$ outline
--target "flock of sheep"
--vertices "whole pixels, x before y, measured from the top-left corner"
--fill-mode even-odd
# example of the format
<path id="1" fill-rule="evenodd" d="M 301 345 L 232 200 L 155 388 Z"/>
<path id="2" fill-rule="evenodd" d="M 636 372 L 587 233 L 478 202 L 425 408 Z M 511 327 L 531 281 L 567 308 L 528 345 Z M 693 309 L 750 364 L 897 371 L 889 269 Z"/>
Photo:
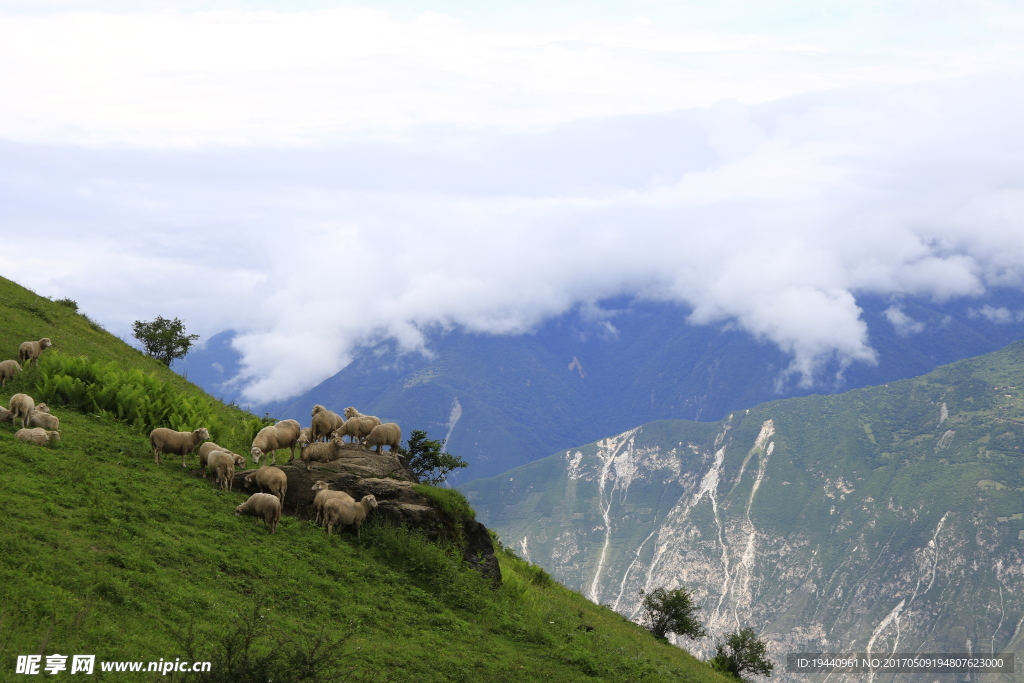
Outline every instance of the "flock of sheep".
<path id="1" fill-rule="evenodd" d="M 276 451 L 288 447 L 291 453 L 290 462 L 294 461 L 296 445 L 301 449 L 300 457 L 309 472 L 312 462 L 330 462 L 341 456 L 345 436 L 367 448 L 373 447 L 379 455 L 386 444 L 391 451 L 401 446 L 402 433 L 396 423 L 382 423 L 378 417 L 362 415 L 353 406 L 345 409 L 345 418 L 317 404 L 312 410 L 312 427 L 302 428 L 296 420 L 285 420 L 261 429 L 254 439 L 250 451 L 254 463 L 258 464 L 263 456 L 269 455 L 273 464 L 256 468 L 243 479 L 247 487 L 260 489 L 235 509 L 235 514 L 260 517 L 273 535 L 280 518 L 288 482 L 286 473 L 276 466 Z M 200 428 L 187 433 L 164 428 L 151 430 L 149 438 L 155 463 L 162 464 L 161 454 L 181 454 L 183 467 L 187 466 L 186 457 L 198 448 L 199 463 L 206 477 L 208 472 L 213 475 L 215 484 L 231 492 L 236 468 L 245 468 L 245 458 L 211 442 L 208 428 Z M 323 523 L 328 534 L 352 525 L 358 537 L 361 524 L 371 510 L 378 506 L 374 495 L 367 495 L 357 502 L 347 492 L 330 490 L 327 482 L 317 481 L 312 488 L 317 492 L 314 501 L 317 524 Z M 60 441 L 59 420 L 44 402 L 37 406 L 31 396 L 20 393 L 12 396 L 8 409 L 0 405 L 0 423 L 21 421 L 21 428 L 15 434 L 16 438 L 42 446 Z M 53 345 L 49 337 L 20 344 L 19 360 L 0 360 L 0 388 L 33 360 L 37 366 L 42 351 Z"/>
<path id="2" fill-rule="evenodd" d="M 378 417 L 363 415 L 353 407 L 346 408 L 345 418 L 317 404 L 312 410 L 312 427 L 302 428 L 296 420 L 285 420 L 261 429 L 253 440 L 250 453 L 255 464 L 263 457 L 269 455 L 273 464 L 259 467 L 244 478 L 247 488 L 258 487 L 259 491 L 235 509 L 235 515 L 249 515 L 261 518 L 273 534 L 280 518 L 288 483 L 286 473 L 276 466 L 276 451 L 285 448 L 290 449 L 289 463 L 294 460 L 296 445 L 301 449 L 300 458 L 309 472 L 312 462 L 329 462 L 341 457 L 345 435 L 354 443 L 359 442 L 363 448 L 374 447 L 378 455 L 386 444 L 391 451 L 400 446 L 402 434 L 396 423 L 382 423 Z M 198 448 L 199 463 L 204 472 L 213 475 L 215 484 L 228 491 L 232 490 L 236 468 L 245 467 L 245 458 L 211 442 L 208 428 L 199 428 L 190 432 L 179 432 L 164 427 L 151 430 L 149 437 L 155 464 L 162 464 L 162 454 L 182 455 L 182 467 L 187 466 L 187 456 Z M 319 480 L 312 488 L 317 492 L 314 502 L 317 524 L 323 523 L 328 534 L 352 525 L 358 537 L 362 520 L 378 505 L 374 495 L 367 495 L 357 502 L 347 492 L 330 490 L 327 483 Z"/>
<path id="3" fill-rule="evenodd" d="M 0 405 L 0 423 L 11 422 L 20 419 L 22 427 L 15 434 L 17 439 L 40 445 L 52 444 L 60 440 L 59 419 L 50 413 L 50 408 L 43 402 L 37 406 L 32 398 L 25 394 L 17 394 L 11 397 L 8 409 Z M 22 370 L 22 363 L 27 367 L 32 361 L 38 366 L 39 358 L 43 350 L 53 345 L 49 338 L 44 338 L 37 341 L 26 341 L 19 346 L 19 361 L 9 359 L 0 362 L 0 387 Z"/>

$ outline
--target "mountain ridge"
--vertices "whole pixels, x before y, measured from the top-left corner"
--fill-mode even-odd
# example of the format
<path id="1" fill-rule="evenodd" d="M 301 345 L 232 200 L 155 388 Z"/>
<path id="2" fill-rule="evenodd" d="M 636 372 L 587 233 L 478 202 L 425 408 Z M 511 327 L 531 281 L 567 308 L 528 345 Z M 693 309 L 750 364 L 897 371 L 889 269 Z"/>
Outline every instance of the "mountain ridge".
<path id="1" fill-rule="evenodd" d="M 350 404 L 409 429 L 426 429 L 435 439 L 450 434 L 448 449 L 470 461 L 469 469 L 450 478 L 453 483 L 490 476 L 562 449 L 658 419 L 719 420 L 728 412 L 782 397 L 836 392 L 924 374 L 938 365 L 996 349 L 1024 335 L 1024 322 L 1015 319 L 1011 312 L 1024 306 L 1020 293 L 1007 290 L 976 300 L 939 303 L 864 296 L 859 301 L 880 361 L 876 367 L 858 364 L 847 367 L 835 357 L 824 365 L 815 386 L 803 387 L 791 376 L 782 395 L 775 391 L 791 359 L 775 346 L 727 326 L 690 325 L 688 310 L 673 304 L 612 300 L 597 308 L 581 308 L 542 324 L 533 334 L 514 336 L 475 335 L 459 329 L 427 332 L 430 355 L 400 353 L 394 341 L 384 340 L 360 353 L 346 368 L 297 398 L 253 407 L 282 418 L 305 419 L 309 405 L 320 403 L 339 412 Z M 1010 311 L 999 324 L 978 311 Z M 201 367 L 202 354 L 186 359 L 186 368 Z"/>
<path id="2" fill-rule="evenodd" d="M 483 520 L 525 556 L 539 563 L 562 582 L 630 617 L 638 616 L 639 589 L 685 585 L 694 590 L 709 630 L 717 636 L 739 625 L 754 627 L 775 652 L 1013 652 L 1024 644 L 1024 473 L 1024 340 L 999 351 L 941 367 L 921 377 L 830 395 L 782 399 L 734 412 L 720 422 L 656 421 L 462 487 Z M 1006 679 L 1023 680 L 1022 672 Z"/>

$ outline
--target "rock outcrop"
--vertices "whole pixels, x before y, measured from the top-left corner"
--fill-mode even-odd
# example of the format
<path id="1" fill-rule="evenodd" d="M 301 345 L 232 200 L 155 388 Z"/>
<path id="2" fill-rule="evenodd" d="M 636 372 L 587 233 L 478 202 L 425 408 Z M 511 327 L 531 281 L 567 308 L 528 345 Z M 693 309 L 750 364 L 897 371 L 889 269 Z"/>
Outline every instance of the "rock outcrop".
<path id="1" fill-rule="evenodd" d="M 434 506 L 429 498 L 414 490 L 414 476 L 398 457 L 389 453 L 378 454 L 347 443 L 343 455 L 330 463 L 314 462 L 309 472 L 301 461 L 277 465 L 288 477 L 288 487 L 284 502 L 284 512 L 305 519 L 313 519 L 314 483 L 319 480 L 328 481 L 331 489 L 347 491 L 356 501 L 371 493 L 379 503 L 374 515 L 390 522 L 422 530 L 430 540 L 456 539 L 462 542 L 464 560 L 489 578 L 500 581 L 500 570 L 494 554 L 492 539 L 486 527 L 476 520 L 464 521 L 448 519 L 445 513 Z M 258 491 L 255 486 L 247 490 L 244 479 L 252 470 L 235 472 L 233 486 L 236 491 Z"/>

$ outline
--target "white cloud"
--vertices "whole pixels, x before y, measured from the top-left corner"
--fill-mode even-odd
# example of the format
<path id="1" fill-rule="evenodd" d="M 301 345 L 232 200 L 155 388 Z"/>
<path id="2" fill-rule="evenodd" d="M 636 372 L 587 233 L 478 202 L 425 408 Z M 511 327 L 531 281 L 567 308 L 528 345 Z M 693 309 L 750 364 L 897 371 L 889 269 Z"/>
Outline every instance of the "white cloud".
<path id="1" fill-rule="evenodd" d="M 843 364 L 876 362 L 855 298 L 860 293 L 925 295 L 941 299 L 976 296 L 993 286 L 1024 288 L 1024 85 L 1014 48 L 1001 39 L 943 48 L 940 40 L 908 53 L 893 44 L 831 53 L 798 33 L 725 32 L 638 21 L 593 21 L 501 31 L 429 13 L 407 21 L 378 10 L 343 9 L 288 14 L 226 10 L 195 13 L 9 15 L 12 39 L 0 45 L 0 59 L 13 66 L 0 75 L 0 199 L 9 228 L 1 272 L 44 293 L 76 298 L 87 313 L 125 335 L 137 318 L 180 317 L 202 335 L 238 328 L 251 399 L 268 399 L 298 392 L 337 371 L 360 342 L 391 334 L 413 350 L 427 327 L 459 325 L 485 333 L 521 333 L 577 304 L 622 295 L 685 302 L 694 324 L 729 324 L 777 345 L 793 357 L 784 379 L 810 384 L 830 359 Z M 895 306 L 885 313 L 898 332 L 913 333 L 919 324 Z"/>
<path id="2" fill-rule="evenodd" d="M 982 317 L 993 323 L 1002 324 L 1024 321 L 1024 310 L 1012 311 L 1005 306 L 995 307 L 990 305 L 986 305 L 978 309 L 971 308 L 968 310 L 970 317 L 975 318 Z"/>
<path id="3" fill-rule="evenodd" d="M 905 337 L 922 332 L 925 328 L 925 324 L 914 319 L 902 311 L 899 306 L 893 305 L 884 311 L 885 317 L 892 325 L 898 335 Z"/>

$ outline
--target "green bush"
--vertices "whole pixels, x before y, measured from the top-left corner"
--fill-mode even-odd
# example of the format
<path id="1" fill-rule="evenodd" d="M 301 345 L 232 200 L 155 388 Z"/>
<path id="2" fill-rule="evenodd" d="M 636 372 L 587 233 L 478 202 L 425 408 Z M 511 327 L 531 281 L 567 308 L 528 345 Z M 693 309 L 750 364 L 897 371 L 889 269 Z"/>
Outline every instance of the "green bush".
<path id="1" fill-rule="evenodd" d="M 102 363 L 83 357 L 67 357 L 55 352 L 41 357 L 40 372 L 36 378 L 35 393 L 38 399 L 49 404 L 65 406 L 81 412 L 97 414 L 107 413 L 145 433 L 160 426 L 182 431 L 190 431 L 199 427 L 207 427 L 215 441 L 221 427 L 214 418 L 214 407 L 211 401 L 200 396 L 189 398 L 170 384 L 161 380 L 153 373 L 148 374 L 136 369 L 124 370 L 114 362 Z"/>
<path id="2" fill-rule="evenodd" d="M 54 300 L 54 303 L 71 309 L 72 311 L 77 312 L 78 310 L 78 305 L 76 301 L 70 298 L 62 298 Z"/>

